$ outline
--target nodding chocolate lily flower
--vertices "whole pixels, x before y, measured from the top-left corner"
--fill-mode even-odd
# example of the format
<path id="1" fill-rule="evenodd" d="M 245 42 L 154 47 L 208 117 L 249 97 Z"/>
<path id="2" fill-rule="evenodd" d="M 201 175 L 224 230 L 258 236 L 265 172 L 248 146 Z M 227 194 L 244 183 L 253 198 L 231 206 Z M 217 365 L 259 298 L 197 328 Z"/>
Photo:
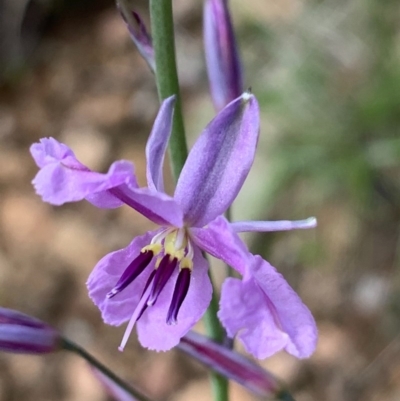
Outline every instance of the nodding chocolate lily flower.
<path id="1" fill-rule="evenodd" d="M 13 353 L 40 354 L 49 353 L 62 349 L 62 339 L 59 333 L 50 326 L 43 322 L 28 315 L 9 309 L 0 307 L 0 350 Z"/>
<path id="2" fill-rule="evenodd" d="M 203 22 L 204 28 L 204 44 L 207 68 L 211 93 L 214 105 L 217 110 L 221 109 L 230 102 L 239 96 L 243 90 L 243 81 L 241 64 L 228 5 L 228 0 L 206 0 L 204 4 Z"/>
<path id="3" fill-rule="evenodd" d="M 191 150 L 178 181 L 173 198 L 164 192 L 162 169 L 164 157 L 171 130 L 174 102 L 174 96 L 163 101 L 146 146 L 148 187 L 141 188 L 137 184 L 132 164 L 126 161 L 114 162 L 107 173 L 101 174 L 90 170 L 78 161 L 70 149 L 52 138 L 46 138 L 31 146 L 31 152 L 40 169 L 33 182 L 37 192 L 46 201 L 56 205 L 85 199 L 101 208 L 111 208 L 126 204 L 141 213 L 160 227 L 136 238 L 125 248 L 108 254 L 98 262 L 87 282 L 90 297 L 99 308 L 106 324 L 119 325 L 129 322 L 120 347 L 123 349 L 135 324 L 140 342 L 145 347 L 156 350 L 167 350 L 178 344 L 181 337 L 186 334 L 203 315 L 211 299 L 212 288 L 208 275 L 208 263 L 202 255 L 204 251 L 224 261 L 245 276 L 250 253 L 236 233 L 243 231 L 264 231 L 315 227 L 315 218 L 296 222 L 242 222 L 230 223 L 222 216 L 238 194 L 253 162 L 259 133 L 259 112 L 257 100 L 247 91 L 225 107 L 207 126 Z"/>

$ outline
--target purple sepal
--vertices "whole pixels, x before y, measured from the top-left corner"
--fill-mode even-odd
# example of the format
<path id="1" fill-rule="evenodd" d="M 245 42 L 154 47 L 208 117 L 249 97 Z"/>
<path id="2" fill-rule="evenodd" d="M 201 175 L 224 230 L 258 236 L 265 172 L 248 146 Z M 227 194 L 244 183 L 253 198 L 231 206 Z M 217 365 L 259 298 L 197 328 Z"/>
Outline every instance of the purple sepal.
<path id="1" fill-rule="evenodd" d="M 178 348 L 191 356 L 213 370 L 234 381 L 235 381 L 254 393 L 264 398 L 274 397 L 282 391 L 282 386 L 273 375 L 240 354 L 214 342 L 204 336 L 192 331 L 190 331 L 182 338 Z"/>
<path id="2" fill-rule="evenodd" d="M 206 0 L 204 6 L 204 41 L 207 69 L 209 80 L 211 93 L 214 104 L 218 111 L 240 95 L 243 90 L 243 85 L 242 70 L 230 14 L 228 7 L 228 0 Z"/>
<path id="3" fill-rule="evenodd" d="M 50 326 L 39 320 L 24 314 L 10 309 L 0 307 L 0 350 L 14 353 L 37 354 L 49 353 L 61 349 L 62 341 L 60 334 Z"/>

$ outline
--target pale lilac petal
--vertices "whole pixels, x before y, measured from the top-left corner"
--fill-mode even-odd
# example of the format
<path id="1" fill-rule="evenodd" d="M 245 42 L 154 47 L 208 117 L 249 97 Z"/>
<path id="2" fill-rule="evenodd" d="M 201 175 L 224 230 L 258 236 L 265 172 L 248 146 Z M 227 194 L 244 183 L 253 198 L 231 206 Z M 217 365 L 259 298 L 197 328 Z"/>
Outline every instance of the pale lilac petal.
<path id="1" fill-rule="evenodd" d="M 240 95 L 243 89 L 243 82 L 241 65 L 230 15 L 227 0 L 206 0 L 204 6 L 204 41 L 206 61 L 211 93 L 215 107 L 219 110 Z"/>
<path id="2" fill-rule="evenodd" d="M 230 223 L 232 230 L 236 232 L 263 232 L 284 231 L 300 229 L 304 229 L 315 228 L 317 225 L 317 219 L 314 217 L 307 218 L 309 219 L 290 221 L 286 220 L 278 221 L 242 221 L 234 222 Z"/>
<path id="3" fill-rule="evenodd" d="M 309 357 L 315 349 L 317 340 L 317 330 L 315 322 L 308 308 L 304 305 L 299 297 L 280 274 L 267 262 L 257 255 L 253 258 L 248 275 L 241 281 L 237 279 L 229 278 L 224 282 L 221 295 L 219 317 L 229 336 L 236 336 L 241 341 L 248 352 L 261 359 L 268 357 L 282 349 L 299 358 Z"/>
<path id="4" fill-rule="evenodd" d="M 70 148 L 52 138 L 43 138 L 40 142 L 31 146 L 31 153 L 40 169 L 36 176 L 32 182 L 38 195 L 45 201 L 55 205 L 59 205 L 69 202 L 77 201 L 93 197 L 115 187 L 128 183 L 132 186 L 137 186 L 132 163 L 125 161 L 119 161 L 112 164 L 108 172 L 103 174 L 92 171 L 78 161 Z M 96 202 L 99 207 L 111 207 L 108 203 Z M 122 203 L 114 199 L 112 207 L 118 206 Z"/>
<path id="5" fill-rule="evenodd" d="M 239 192 L 253 162 L 259 133 L 259 110 L 257 101 L 252 94 L 246 93 L 232 102 L 215 117 L 206 128 L 195 144 L 188 157 L 178 181 L 174 197 L 182 206 L 186 221 L 189 225 L 201 227 L 223 213 L 230 205 Z"/>
<path id="6" fill-rule="evenodd" d="M 61 205 L 67 202 L 73 202 L 82 200 L 92 195 L 120 185 L 129 180 L 134 171 L 130 162 L 120 161 L 114 163 L 110 168 L 108 173 L 103 174 L 90 171 L 78 170 L 69 167 L 62 162 L 51 163 L 41 168 L 32 182 L 38 195 L 40 195 L 44 201 L 48 202 L 54 205 Z"/>
<path id="7" fill-rule="evenodd" d="M 109 324 L 114 325 L 119 325 L 129 320 L 137 305 L 147 280 L 154 267 L 154 261 L 152 261 L 142 274 L 132 283 L 120 293 L 108 300 L 107 294 L 111 291 L 128 265 L 137 257 L 143 247 L 150 244 L 151 240 L 160 230 L 149 232 L 141 236 L 135 238 L 127 247 L 109 254 L 102 258 L 97 264 L 88 278 L 87 285 L 89 295 L 92 300 L 100 310 L 104 321 Z"/>
<path id="8" fill-rule="evenodd" d="M 191 228 L 190 231 L 192 237 L 195 243 L 202 249 L 213 256 L 223 261 L 243 275 L 245 274 L 248 257 L 248 252 L 246 247 L 243 242 L 235 232 L 231 229 L 228 221 L 222 216 L 215 219 L 204 228 Z"/>
<path id="9" fill-rule="evenodd" d="M 161 293 L 155 305 L 148 308 L 137 323 L 137 329 L 140 343 L 145 347 L 154 350 L 161 351 L 165 351 L 170 349 L 178 344 L 182 336 L 186 334 L 202 316 L 206 310 L 210 302 L 212 293 L 212 287 L 208 275 L 208 264 L 201 254 L 201 251 L 195 246 L 193 261 L 194 265 L 188 293 L 182 305 L 178 315 L 178 323 L 175 325 L 167 325 L 166 319 L 172 296 L 178 272 L 175 272 Z"/>
<path id="10" fill-rule="evenodd" d="M 146 146 L 147 168 L 147 179 L 149 188 L 158 191 L 164 192 L 163 173 L 163 166 L 164 158 L 171 132 L 175 100 L 175 96 L 171 96 L 163 101 L 161 105 Z"/>
<path id="11" fill-rule="evenodd" d="M 35 143 L 31 145 L 30 150 L 31 154 L 35 161 L 37 165 L 41 168 L 47 165 L 57 161 L 67 160 L 72 168 L 71 163 L 74 163 L 74 167 L 77 169 L 87 170 L 87 168 L 76 160 L 76 158 L 73 152 L 69 147 L 64 144 L 59 142 L 55 138 L 49 137 L 51 138 L 42 138 L 39 143 Z"/>
<path id="12" fill-rule="evenodd" d="M 181 208 L 173 198 L 161 192 L 156 192 L 147 188 L 138 188 L 125 185 L 111 189 L 110 193 L 115 196 L 123 202 L 137 211 L 155 223 L 162 226 L 168 226 L 181 227 L 183 224 L 183 214 Z"/>

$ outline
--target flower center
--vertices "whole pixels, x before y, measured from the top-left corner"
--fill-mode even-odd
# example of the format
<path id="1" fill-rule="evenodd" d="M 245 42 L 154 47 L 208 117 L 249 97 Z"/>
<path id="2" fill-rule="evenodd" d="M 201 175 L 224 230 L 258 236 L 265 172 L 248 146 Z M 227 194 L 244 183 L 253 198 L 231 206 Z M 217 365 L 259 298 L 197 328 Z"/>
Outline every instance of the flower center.
<path id="1" fill-rule="evenodd" d="M 120 348 L 123 349 L 135 324 L 140 318 L 148 307 L 156 304 L 157 299 L 177 268 L 179 270 L 172 297 L 166 317 L 166 323 L 170 325 L 178 322 L 178 314 L 183 302 L 187 295 L 190 283 L 191 272 L 193 268 L 193 247 L 189 237 L 185 228 L 166 228 L 153 237 L 149 245 L 142 248 L 140 253 L 128 266 L 124 271 L 118 281 L 113 288 L 107 295 L 109 299 L 117 295 L 133 282 L 145 269 L 149 265 L 151 261 L 155 259 L 154 269 L 150 274 L 145 285 L 138 304 L 135 309 L 126 329 Z"/>

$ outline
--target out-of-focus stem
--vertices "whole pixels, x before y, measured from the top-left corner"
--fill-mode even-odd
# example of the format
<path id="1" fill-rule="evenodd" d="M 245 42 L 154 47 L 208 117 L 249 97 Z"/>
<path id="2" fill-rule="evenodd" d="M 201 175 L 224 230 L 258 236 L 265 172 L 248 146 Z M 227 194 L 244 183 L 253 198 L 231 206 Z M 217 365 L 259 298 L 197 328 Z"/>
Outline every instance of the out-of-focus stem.
<path id="1" fill-rule="evenodd" d="M 130 386 L 99 361 L 84 349 L 78 345 L 70 341 L 71 340 L 64 339 L 63 344 L 63 349 L 73 352 L 87 361 L 91 365 L 128 393 L 133 397 L 139 401 L 152 401 L 141 393 Z"/>

